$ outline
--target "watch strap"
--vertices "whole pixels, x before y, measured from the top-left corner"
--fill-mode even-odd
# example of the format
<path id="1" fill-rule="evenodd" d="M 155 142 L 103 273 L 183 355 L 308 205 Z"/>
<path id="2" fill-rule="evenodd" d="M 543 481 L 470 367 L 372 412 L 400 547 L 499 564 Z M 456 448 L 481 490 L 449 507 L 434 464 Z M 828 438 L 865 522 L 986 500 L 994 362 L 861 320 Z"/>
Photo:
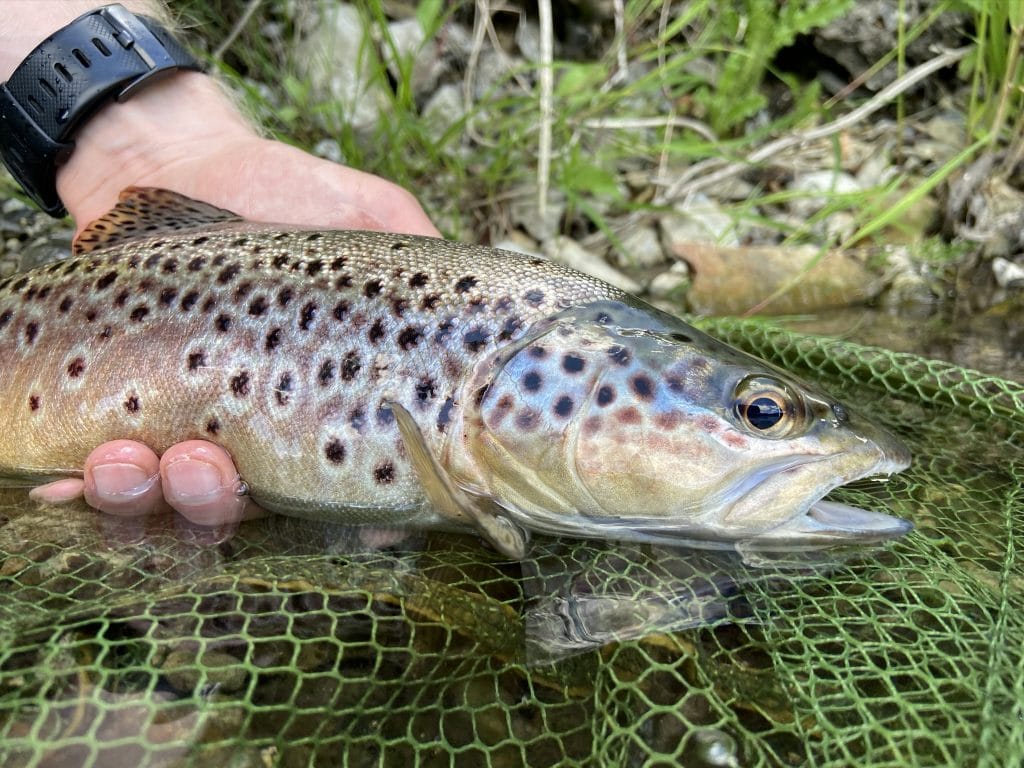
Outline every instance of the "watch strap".
<path id="1" fill-rule="evenodd" d="M 84 14 L 38 45 L 4 84 L 0 84 L 0 157 L 31 198 L 52 216 L 67 215 L 56 191 L 56 168 L 65 162 L 74 146 L 71 136 L 90 116 L 109 100 L 124 101 L 145 86 L 181 69 L 201 70 L 200 64 L 168 31 L 152 18 L 134 15 L 117 3 Z"/>

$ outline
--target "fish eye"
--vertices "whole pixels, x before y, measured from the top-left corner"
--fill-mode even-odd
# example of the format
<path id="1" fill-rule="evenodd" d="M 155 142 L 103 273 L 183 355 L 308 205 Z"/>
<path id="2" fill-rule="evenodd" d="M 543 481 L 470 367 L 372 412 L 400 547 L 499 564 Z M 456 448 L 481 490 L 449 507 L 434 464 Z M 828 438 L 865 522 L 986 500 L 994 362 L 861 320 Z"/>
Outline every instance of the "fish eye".
<path id="1" fill-rule="evenodd" d="M 766 376 L 756 376 L 743 379 L 736 387 L 733 411 L 736 418 L 747 431 L 762 437 L 781 438 L 789 436 L 806 421 L 806 410 L 802 399 L 794 390 L 781 381 Z"/>

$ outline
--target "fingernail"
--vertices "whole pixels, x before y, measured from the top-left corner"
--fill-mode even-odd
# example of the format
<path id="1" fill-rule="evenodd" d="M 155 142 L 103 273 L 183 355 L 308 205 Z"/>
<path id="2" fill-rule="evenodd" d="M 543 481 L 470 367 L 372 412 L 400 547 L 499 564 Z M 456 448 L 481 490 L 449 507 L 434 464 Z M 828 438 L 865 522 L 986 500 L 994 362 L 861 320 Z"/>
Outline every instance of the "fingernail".
<path id="1" fill-rule="evenodd" d="M 222 493 L 223 481 L 219 469 L 208 463 L 194 459 L 184 461 L 177 461 L 166 466 L 167 483 L 165 485 L 165 493 L 169 491 L 173 494 L 176 502 L 191 505 L 204 504 L 217 498 Z"/>
<path id="2" fill-rule="evenodd" d="M 98 495 L 112 501 L 120 501 L 137 497 L 142 495 L 152 488 L 157 479 L 156 475 L 149 475 L 136 465 L 127 463 L 100 464 L 93 468 L 91 474 Z M 121 492 L 112 492 L 110 488 L 123 488 Z"/>

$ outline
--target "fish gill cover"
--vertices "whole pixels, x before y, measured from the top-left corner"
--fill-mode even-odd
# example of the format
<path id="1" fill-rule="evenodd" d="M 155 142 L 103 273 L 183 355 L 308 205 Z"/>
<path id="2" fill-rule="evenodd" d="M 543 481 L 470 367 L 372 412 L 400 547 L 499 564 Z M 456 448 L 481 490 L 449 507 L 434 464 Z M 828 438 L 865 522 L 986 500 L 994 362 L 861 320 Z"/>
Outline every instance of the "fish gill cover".
<path id="1" fill-rule="evenodd" d="M 937 361 L 773 330 L 751 322 L 716 321 L 709 330 L 826 386 L 895 431 L 914 452 L 913 467 L 885 483 L 862 481 L 832 494 L 838 501 L 888 510 L 915 522 L 916 531 L 884 548 L 860 550 L 828 564 L 751 565 L 719 553 L 541 538 L 523 563 L 511 563 L 467 537 L 428 533 L 373 552 L 298 521 L 254 521 L 218 544 L 163 520 L 112 528 L 84 508 L 38 511 L 17 491 L 4 500 L 0 530 L 0 755 L 5 766 L 209 765 L 722 766 L 848 766 L 1019 765 L 1024 758 L 1024 570 L 1018 545 L 1024 529 L 1024 386 Z"/>

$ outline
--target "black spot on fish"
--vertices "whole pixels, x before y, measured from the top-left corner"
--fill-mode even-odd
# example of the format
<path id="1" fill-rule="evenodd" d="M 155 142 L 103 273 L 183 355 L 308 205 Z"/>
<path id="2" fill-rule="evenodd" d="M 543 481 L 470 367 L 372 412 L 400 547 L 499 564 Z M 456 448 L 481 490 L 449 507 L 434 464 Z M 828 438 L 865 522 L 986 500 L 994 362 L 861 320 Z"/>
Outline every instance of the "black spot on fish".
<path id="1" fill-rule="evenodd" d="M 312 232 L 304 239 L 308 242 L 312 242 L 321 239 L 323 236 L 323 234 L 319 232 Z"/>
<path id="2" fill-rule="evenodd" d="M 473 353 L 477 352 L 487 344 L 489 339 L 489 335 L 484 329 L 478 327 L 468 330 L 463 338 L 463 343 L 467 350 Z"/>
<path id="3" fill-rule="evenodd" d="M 376 419 L 379 426 L 384 427 L 388 426 L 394 423 L 395 419 L 394 414 L 389 406 L 383 404 L 378 407 L 376 414 Z"/>
<path id="4" fill-rule="evenodd" d="M 421 309 L 425 311 L 432 311 L 436 309 L 440 302 L 440 296 L 437 294 L 428 294 L 421 300 Z"/>
<path id="5" fill-rule="evenodd" d="M 379 484 L 389 484 L 393 482 L 395 478 L 395 473 L 393 464 L 389 461 L 385 461 L 377 466 L 374 470 L 374 479 Z"/>
<path id="6" fill-rule="evenodd" d="M 28 343 L 33 343 L 37 337 L 39 328 L 37 323 L 31 322 L 25 325 L 25 337 Z"/>
<path id="7" fill-rule="evenodd" d="M 65 313 L 69 311 L 73 305 L 74 301 L 71 297 L 65 297 L 58 306 L 59 312 Z M 2 327 L 1 323 L 0 327 Z"/>
<path id="8" fill-rule="evenodd" d="M 249 384 L 250 380 L 248 372 L 243 371 L 230 379 L 229 383 L 232 393 L 237 397 L 243 397 L 248 395 L 250 390 Z"/>
<path id="9" fill-rule="evenodd" d="M 368 331 L 368 340 L 373 344 L 378 344 L 383 338 L 386 332 L 383 324 L 381 320 L 377 318 Z"/>
<path id="10" fill-rule="evenodd" d="M 85 360 L 81 357 L 77 357 L 68 364 L 67 371 L 69 377 L 76 378 L 82 374 L 85 368 Z"/>
<path id="11" fill-rule="evenodd" d="M 131 414 L 137 413 L 140 409 L 140 401 L 137 395 L 131 395 L 124 401 L 124 406 L 127 412 Z"/>
<path id="12" fill-rule="evenodd" d="M 215 320 L 215 327 L 221 332 L 226 332 L 230 329 L 232 321 L 231 317 L 225 314 L 219 314 Z"/>
<path id="13" fill-rule="evenodd" d="M 523 386 L 526 391 L 533 392 L 539 391 L 543 383 L 543 379 L 540 373 L 536 371 L 528 371 L 523 378 Z"/>
<path id="14" fill-rule="evenodd" d="M 324 451 L 327 459 L 333 463 L 341 463 L 345 460 L 346 451 L 344 446 L 337 438 L 333 438 L 326 443 Z"/>
<path id="15" fill-rule="evenodd" d="M 280 289 L 277 299 L 278 303 L 282 308 L 287 306 L 293 297 L 293 290 L 289 287 L 285 286 Z"/>
<path id="16" fill-rule="evenodd" d="M 204 352 L 196 352 L 188 354 L 187 365 L 189 371 L 194 371 L 206 365 L 205 356 Z"/>
<path id="17" fill-rule="evenodd" d="M 167 274 L 172 274 L 176 272 L 178 268 L 178 263 L 177 259 L 173 258 L 169 258 L 165 260 L 162 266 L 162 271 Z"/>
<path id="18" fill-rule="evenodd" d="M 433 338 L 434 344 L 444 344 L 450 337 L 454 327 L 454 318 L 448 318 L 439 324 L 438 328 Z"/>
<path id="19" fill-rule="evenodd" d="M 401 331 L 398 337 L 398 343 L 401 349 L 407 351 L 416 346 L 422 338 L 423 335 L 421 330 L 412 326 L 408 326 Z"/>
<path id="20" fill-rule="evenodd" d="M 628 366 L 631 361 L 631 355 L 628 349 L 619 345 L 613 345 L 607 349 L 607 353 L 613 362 L 621 366 Z"/>
<path id="21" fill-rule="evenodd" d="M 292 389 L 292 378 L 291 374 L 286 372 L 282 374 L 275 389 L 275 397 L 278 404 L 283 406 L 289 402 L 290 398 L 289 394 Z"/>
<path id="22" fill-rule="evenodd" d="M 235 297 L 238 301 L 242 299 L 252 290 L 252 283 L 248 281 L 244 281 L 238 285 L 235 291 Z"/>
<path id="23" fill-rule="evenodd" d="M 308 302 L 301 310 L 299 326 L 301 330 L 309 330 L 310 327 L 315 318 L 318 311 L 318 306 L 313 302 Z"/>
<path id="24" fill-rule="evenodd" d="M 614 402 L 616 395 L 615 389 L 609 385 L 604 385 L 599 388 L 597 395 L 597 402 L 599 406 L 607 406 Z"/>
<path id="25" fill-rule="evenodd" d="M 343 290 L 351 287 L 352 283 L 351 275 L 347 273 L 343 273 L 336 278 L 334 285 L 337 290 Z"/>
<path id="26" fill-rule="evenodd" d="M 130 295 L 129 291 L 125 290 L 117 295 L 114 301 L 114 305 L 118 307 L 123 307 L 126 303 Z"/>
<path id="27" fill-rule="evenodd" d="M 432 378 L 426 377 L 418 382 L 415 386 L 416 397 L 421 403 L 436 398 L 436 384 Z"/>
<path id="28" fill-rule="evenodd" d="M 445 401 L 438 413 L 436 424 L 438 431 L 445 432 L 447 426 L 451 421 L 451 413 L 455 405 L 455 401 L 452 397 L 448 397 Z"/>
<path id="29" fill-rule="evenodd" d="M 199 298 L 199 293 L 196 291 L 190 291 L 183 296 L 180 304 L 182 311 L 190 311 L 196 304 Z"/>
<path id="30" fill-rule="evenodd" d="M 567 417 L 571 414 L 573 406 L 573 399 L 567 395 L 561 395 L 555 403 L 553 411 L 556 415 L 563 418 Z"/>
<path id="31" fill-rule="evenodd" d="M 217 282 L 222 285 L 225 285 L 229 283 L 237 277 L 241 270 L 241 266 L 237 263 L 232 263 L 224 267 L 225 268 L 217 275 Z"/>
<path id="32" fill-rule="evenodd" d="M 70 275 L 74 273 L 82 263 L 80 259 L 72 259 L 67 265 L 63 272 L 64 275 Z"/>
<path id="33" fill-rule="evenodd" d="M 343 256 L 337 256 L 331 261 L 330 266 L 331 270 L 336 272 L 344 267 L 347 263 L 347 259 Z"/>
<path id="34" fill-rule="evenodd" d="M 273 259 L 272 264 L 273 268 L 282 269 L 286 268 L 289 264 L 290 260 L 288 256 L 284 254 L 280 254 Z"/>
<path id="35" fill-rule="evenodd" d="M 22 297 L 22 300 L 25 302 L 31 301 L 35 297 L 37 290 L 36 286 L 32 286 L 25 293 Z"/>
<path id="36" fill-rule="evenodd" d="M 498 339 L 504 341 L 510 340 L 522 327 L 522 320 L 518 317 L 510 317 L 505 320 L 501 330 L 498 335 Z"/>
<path id="37" fill-rule="evenodd" d="M 405 298 L 396 298 L 392 300 L 392 312 L 397 317 L 402 317 L 405 311 L 408 309 L 409 303 Z"/>
<path id="38" fill-rule="evenodd" d="M 375 280 L 370 280 L 364 283 L 363 290 L 364 295 L 368 298 L 372 298 L 376 296 L 381 292 L 382 284 L 380 280 L 374 279 Z"/>
<path id="39" fill-rule="evenodd" d="M 28 399 L 29 407 L 31 411 L 37 411 L 41 404 L 41 399 L 39 395 L 30 395 Z"/>
<path id="40" fill-rule="evenodd" d="M 654 388 L 654 384 L 650 377 L 641 374 L 634 377 L 631 381 L 632 388 L 637 397 L 643 400 L 650 400 L 653 396 Z"/>
<path id="41" fill-rule="evenodd" d="M 336 320 L 340 321 L 344 321 L 350 310 L 350 304 L 345 300 L 340 300 L 335 306 L 333 310 L 333 315 Z"/>
<path id="42" fill-rule="evenodd" d="M 117 271 L 110 271 L 96 281 L 95 288 L 98 291 L 102 291 L 111 286 L 117 278 Z M 15 291 L 20 290 L 15 283 L 14 289 Z"/>
<path id="43" fill-rule="evenodd" d="M 6 310 L 2 313 L 0 313 L 0 328 L 5 327 L 10 321 L 13 316 L 13 314 L 10 310 Z"/>
<path id="44" fill-rule="evenodd" d="M 198 256 L 191 259 L 187 264 L 186 269 L 190 272 L 197 272 L 203 269 L 207 260 L 204 257 Z"/>
<path id="45" fill-rule="evenodd" d="M 574 374 L 581 372 L 585 368 L 585 363 L 584 359 L 576 355 L 570 353 L 563 356 L 562 367 L 567 373 Z"/>
<path id="46" fill-rule="evenodd" d="M 99 334 L 99 338 L 102 340 L 109 339 L 112 334 L 112 327 L 106 324 Z"/>
<path id="47" fill-rule="evenodd" d="M 602 325 L 607 325 L 612 321 L 612 317 L 607 312 L 601 311 L 596 314 L 594 320 L 599 324 Z"/>
<path id="48" fill-rule="evenodd" d="M 400 241 L 398 241 L 391 244 L 390 249 L 396 252 L 404 250 L 410 246 L 408 244 Z"/>
<path id="49" fill-rule="evenodd" d="M 364 407 L 360 406 L 357 406 L 352 409 L 349 415 L 349 420 L 351 427 L 357 432 L 361 434 L 366 424 L 366 412 Z"/>
<path id="50" fill-rule="evenodd" d="M 526 302 L 535 307 L 540 305 L 544 300 L 544 293 L 536 289 L 527 291 L 524 295 L 524 298 Z"/>
<path id="51" fill-rule="evenodd" d="M 333 361 L 327 360 L 322 363 L 318 373 L 318 379 L 321 386 L 328 386 L 333 380 L 335 376 L 336 365 Z"/>
<path id="52" fill-rule="evenodd" d="M 207 423 L 206 428 L 207 433 L 211 435 L 217 435 L 220 429 L 219 421 L 215 418 L 210 418 Z"/>
<path id="53" fill-rule="evenodd" d="M 486 308 L 486 302 L 482 297 L 478 297 L 467 302 L 466 307 L 467 312 L 471 315 L 475 315 L 483 312 Z"/>
<path id="54" fill-rule="evenodd" d="M 267 335 L 265 341 L 265 351 L 272 351 L 279 346 L 281 341 L 282 331 L 280 328 L 273 328 Z"/>
<path id="55" fill-rule="evenodd" d="M 408 285 L 412 288 L 419 288 L 428 284 L 429 280 L 429 276 L 423 272 L 416 272 L 409 278 Z"/>
<path id="56" fill-rule="evenodd" d="M 23 277 L 14 283 L 11 288 L 13 292 L 17 293 L 24 289 L 28 283 L 28 279 Z M 109 274 L 112 274 L 116 279 L 116 271 Z"/>
<path id="57" fill-rule="evenodd" d="M 192 246 L 199 246 L 204 244 L 209 241 L 209 237 L 205 236 L 201 236 L 192 240 Z"/>
<path id="58" fill-rule="evenodd" d="M 342 360 L 341 371 L 341 379 L 344 381 L 350 381 L 354 379 L 358 373 L 361 367 L 361 362 L 357 351 L 349 351 Z"/>
<path id="59" fill-rule="evenodd" d="M 85 314 L 86 320 L 90 323 L 96 320 L 97 314 L 95 310 L 89 309 Z"/>
<path id="60" fill-rule="evenodd" d="M 248 312 L 250 316 L 259 317 L 266 313 L 268 307 L 268 303 L 265 297 L 260 295 L 253 298 L 249 305 Z"/>
<path id="61" fill-rule="evenodd" d="M 308 263 L 306 267 L 306 272 L 308 276 L 314 276 L 318 274 L 322 271 L 324 265 L 322 260 L 318 259 Z"/>
<path id="62" fill-rule="evenodd" d="M 529 355 L 533 358 L 539 360 L 544 359 L 547 355 L 547 351 L 544 347 L 537 345 L 531 347 L 527 350 Z"/>
<path id="63" fill-rule="evenodd" d="M 131 321 L 140 322 L 149 314 L 149 308 L 145 305 L 139 305 L 132 310 L 129 316 Z"/>
<path id="64" fill-rule="evenodd" d="M 477 285 L 478 279 L 472 275 L 466 275 L 456 282 L 454 288 L 457 293 L 465 293 Z"/>
<path id="65" fill-rule="evenodd" d="M 173 303 L 177 296 L 178 292 L 176 288 L 169 287 L 162 289 L 158 300 L 161 305 L 166 307 Z"/>
<path id="66" fill-rule="evenodd" d="M 241 247 L 245 246 L 249 243 L 249 239 L 245 237 L 241 237 L 231 242 L 231 246 L 236 247 Z"/>

